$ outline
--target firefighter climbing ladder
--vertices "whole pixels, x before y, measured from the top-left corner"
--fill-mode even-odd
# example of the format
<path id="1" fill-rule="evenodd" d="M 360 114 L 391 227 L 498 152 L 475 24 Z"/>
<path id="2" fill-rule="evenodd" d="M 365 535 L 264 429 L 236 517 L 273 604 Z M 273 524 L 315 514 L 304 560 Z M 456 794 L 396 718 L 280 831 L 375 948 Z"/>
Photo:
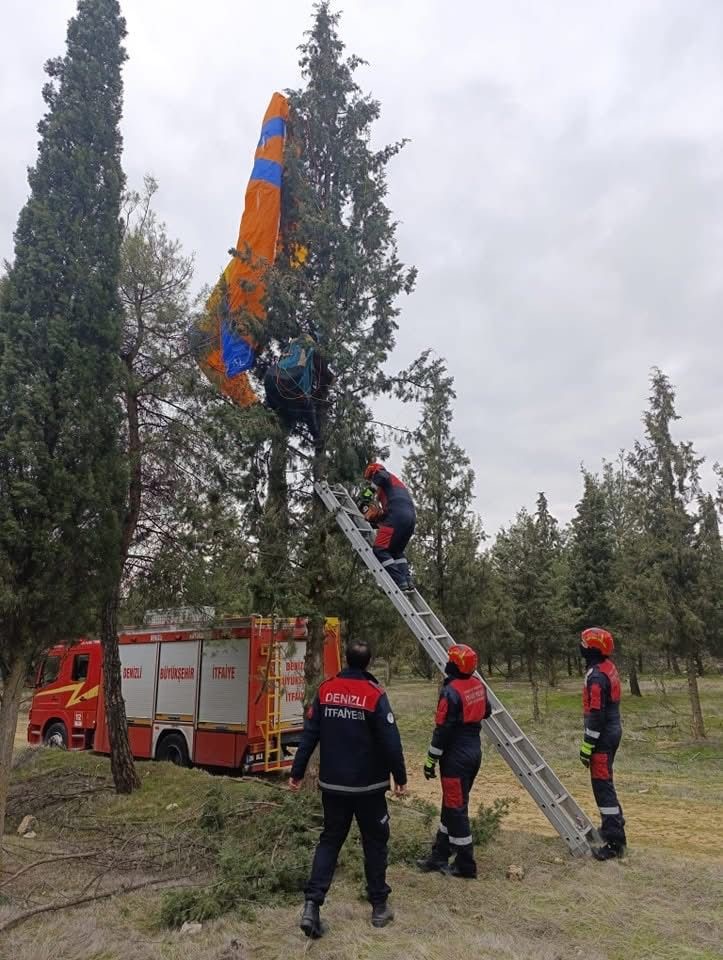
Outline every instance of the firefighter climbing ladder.
<path id="1" fill-rule="evenodd" d="M 567 791 L 532 742 L 524 733 L 484 680 L 491 706 L 491 716 L 482 723 L 485 732 L 503 758 L 575 856 L 588 855 L 595 832 L 590 820 Z M 417 590 L 406 592 L 399 589 L 373 553 L 374 532 L 343 485 L 331 486 L 324 480 L 314 484 L 316 492 L 351 544 L 439 670 L 443 673 L 447 660 L 446 652 L 454 640 Z"/>

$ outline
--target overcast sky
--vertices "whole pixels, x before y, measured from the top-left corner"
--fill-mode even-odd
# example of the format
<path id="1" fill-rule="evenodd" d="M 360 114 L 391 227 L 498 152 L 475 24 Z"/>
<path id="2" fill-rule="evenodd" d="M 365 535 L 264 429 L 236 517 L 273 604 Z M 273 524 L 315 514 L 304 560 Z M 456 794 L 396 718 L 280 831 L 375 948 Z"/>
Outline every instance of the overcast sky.
<path id="1" fill-rule="evenodd" d="M 428 346 L 447 358 L 458 392 L 455 430 L 477 473 L 477 505 L 488 531 L 494 531 L 543 490 L 561 521 L 569 520 L 580 493 L 579 463 L 594 467 L 639 436 L 651 365 L 663 367 L 677 387 L 681 437 L 690 438 L 710 462 L 723 459 L 723 55 L 723 4 L 715 0 L 527 0 L 345 0 L 341 30 L 348 49 L 370 61 L 357 79 L 383 103 L 374 138 L 380 142 L 407 136 L 412 142 L 390 166 L 389 203 L 399 221 L 400 256 L 420 270 L 416 292 L 403 303 L 394 369 Z M 310 21 L 312 0 L 267 0 L 263 4 L 226 0 L 121 0 L 128 27 L 124 122 L 124 165 L 130 186 L 139 186 L 146 171 L 159 180 L 158 208 L 171 233 L 196 255 L 198 284 L 215 281 L 235 238 L 261 119 L 271 93 L 298 84 L 297 47 Z M 26 169 L 35 160 L 44 60 L 61 53 L 73 0 L 3 0 L 0 45 L 0 257 L 11 257 L 13 226 L 27 194 Z M 381 418 L 407 424 L 414 413 L 387 401 L 377 409 Z"/>

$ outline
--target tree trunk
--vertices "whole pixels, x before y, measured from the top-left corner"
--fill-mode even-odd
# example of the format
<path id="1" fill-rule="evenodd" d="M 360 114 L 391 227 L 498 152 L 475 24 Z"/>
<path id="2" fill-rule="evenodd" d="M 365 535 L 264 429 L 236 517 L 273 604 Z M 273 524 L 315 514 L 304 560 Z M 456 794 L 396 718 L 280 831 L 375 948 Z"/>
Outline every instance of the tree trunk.
<path id="1" fill-rule="evenodd" d="M 271 438 L 267 498 L 264 506 L 259 548 L 258 576 L 254 578 L 253 599 L 254 608 L 268 613 L 282 612 L 286 598 L 282 583 L 287 580 L 288 560 L 288 532 L 289 528 L 287 468 L 288 460 L 288 433 L 282 429 Z"/>
<path id="2" fill-rule="evenodd" d="M 7 800 L 10 782 L 14 742 L 24 681 L 28 665 L 26 659 L 21 656 L 15 660 L 2 688 L 2 699 L 0 703 L 0 871 L 3 865 L 2 850 Z"/>
<path id="3" fill-rule="evenodd" d="M 125 509 L 122 521 L 121 539 L 115 583 L 110 588 L 101 608 L 101 641 L 103 652 L 103 688 L 110 749 L 111 769 L 116 793 L 129 794 L 141 786 L 130 747 L 126 714 L 122 691 L 117 622 L 122 577 L 140 514 L 143 490 L 142 481 L 142 446 L 140 432 L 138 394 L 129 386 L 125 395 L 128 435 L 128 449 L 129 479 Z M 128 371 L 128 385 L 133 383 L 133 356 L 126 358 Z"/>
<path id="4" fill-rule="evenodd" d="M 527 667 L 528 677 L 532 691 L 532 700 L 533 714 L 532 718 L 535 723 L 541 721 L 541 713 L 539 703 L 539 687 L 536 672 L 536 667 L 534 654 L 528 654 L 527 661 Z"/>
<path id="5" fill-rule="evenodd" d="M 681 672 L 678 660 L 675 654 L 673 653 L 671 654 L 672 666 L 674 675 L 679 676 L 681 675 Z"/>
<path id="6" fill-rule="evenodd" d="M 642 675 L 644 673 L 644 669 L 643 654 L 641 650 L 638 654 L 638 660 L 637 665 L 638 673 Z"/>
<path id="7" fill-rule="evenodd" d="M 493 657 L 488 655 L 487 660 L 487 667 L 488 675 L 491 676 L 493 672 Z"/>
<path id="8" fill-rule="evenodd" d="M 547 678 L 548 686 L 553 688 L 557 686 L 557 665 L 554 656 L 550 656 L 547 661 Z"/>
<path id="9" fill-rule="evenodd" d="M 142 785 L 136 769 L 129 742 L 127 719 L 121 684 L 121 671 L 117 630 L 117 615 L 119 599 L 119 593 L 117 587 L 107 599 L 103 606 L 101 617 L 101 637 L 103 652 L 103 686 L 105 705 L 105 713 L 110 743 L 111 770 L 116 791 L 120 794 L 129 794 Z"/>
<path id="10" fill-rule="evenodd" d="M 631 695 L 641 697 L 642 695 L 638 679 L 637 664 L 635 655 L 632 655 L 629 660 L 629 683 Z"/>
<path id="11" fill-rule="evenodd" d="M 691 707 L 691 728 L 692 736 L 696 739 L 701 739 L 706 738 L 705 726 L 700 702 L 697 678 L 697 665 L 694 655 L 689 655 L 686 659 L 686 667 L 688 690 Z"/>
<path id="12" fill-rule="evenodd" d="M 512 665 L 512 654 L 508 653 L 506 657 L 506 679 L 511 679 L 512 675 L 513 666 Z"/>
<path id="13" fill-rule="evenodd" d="M 695 657 L 698 675 L 702 678 L 704 675 L 704 667 L 701 652 L 698 648 L 695 653 Z"/>
<path id="14" fill-rule="evenodd" d="M 572 660 L 570 651 L 568 650 L 566 653 L 566 657 L 567 673 L 569 678 L 572 678 L 573 674 L 572 667 Z"/>

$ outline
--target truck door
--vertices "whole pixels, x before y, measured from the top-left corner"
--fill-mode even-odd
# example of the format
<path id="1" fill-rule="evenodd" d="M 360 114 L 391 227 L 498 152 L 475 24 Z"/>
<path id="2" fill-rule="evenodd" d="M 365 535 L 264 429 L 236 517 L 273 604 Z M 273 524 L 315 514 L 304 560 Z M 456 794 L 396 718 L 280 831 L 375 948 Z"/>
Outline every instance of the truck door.
<path id="1" fill-rule="evenodd" d="M 63 684 L 61 677 L 61 666 L 63 658 L 60 653 L 52 653 L 47 656 L 38 669 L 36 677 L 36 686 L 29 718 L 28 738 L 29 742 L 42 742 L 46 737 L 49 727 L 53 727 L 53 742 L 60 747 L 68 744 L 68 730 L 67 721 L 61 700 L 62 695 L 59 689 Z"/>

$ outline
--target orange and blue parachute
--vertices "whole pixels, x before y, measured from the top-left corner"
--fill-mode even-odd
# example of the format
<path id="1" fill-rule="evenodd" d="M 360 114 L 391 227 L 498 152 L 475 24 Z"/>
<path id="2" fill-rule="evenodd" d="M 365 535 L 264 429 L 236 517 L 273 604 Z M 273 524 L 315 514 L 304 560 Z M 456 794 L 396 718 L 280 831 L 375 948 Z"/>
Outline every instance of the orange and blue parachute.
<path id="1" fill-rule="evenodd" d="M 251 175 L 246 192 L 235 255 L 228 264 L 207 302 L 204 312 L 191 331 L 191 343 L 199 365 L 211 382 L 240 406 L 246 407 L 259 402 L 246 373 L 254 366 L 259 345 L 257 338 L 264 321 L 265 272 L 275 260 L 280 226 L 283 165 L 289 111 L 287 98 L 275 92 L 264 117 Z"/>

